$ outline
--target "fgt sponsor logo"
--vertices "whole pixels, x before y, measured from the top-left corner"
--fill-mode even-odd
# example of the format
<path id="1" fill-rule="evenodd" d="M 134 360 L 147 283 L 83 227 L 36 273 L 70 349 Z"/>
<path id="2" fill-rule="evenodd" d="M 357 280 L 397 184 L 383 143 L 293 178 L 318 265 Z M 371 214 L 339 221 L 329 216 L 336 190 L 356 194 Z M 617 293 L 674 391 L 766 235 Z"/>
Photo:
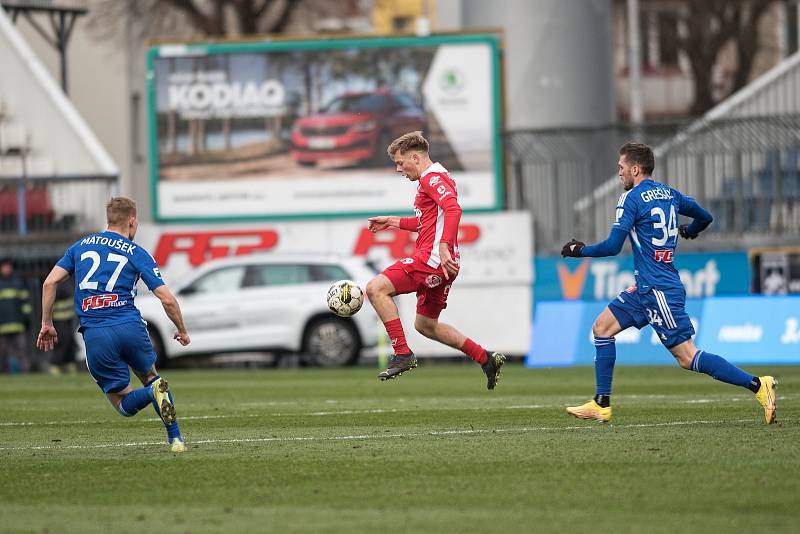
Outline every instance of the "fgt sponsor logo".
<path id="1" fill-rule="evenodd" d="M 654 257 L 657 262 L 669 263 L 673 263 L 673 250 L 667 250 L 654 250 Z"/>
<path id="2" fill-rule="evenodd" d="M 82 299 L 82 311 L 100 309 L 108 307 L 114 307 L 125 304 L 126 301 L 122 301 L 118 303 L 118 294 L 110 294 L 96 295 Z"/>
<path id="3" fill-rule="evenodd" d="M 190 264 L 196 267 L 210 260 L 230 256 L 246 255 L 251 253 L 268 251 L 276 246 L 279 240 L 278 232 L 272 230 L 231 230 L 227 231 L 163 233 L 160 237 L 153 256 L 158 265 L 166 265 L 171 257 L 176 254 L 185 254 Z"/>
<path id="4" fill-rule="evenodd" d="M 386 247 L 391 257 L 397 259 L 412 256 L 414 251 L 415 235 L 414 233 L 392 228 L 377 234 L 371 232 L 366 228 L 362 228 L 354 248 L 353 255 L 358 256 L 366 256 L 372 247 Z M 457 239 L 460 246 L 472 243 L 480 239 L 481 230 L 476 224 L 464 224 L 459 226 L 459 233 Z"/>

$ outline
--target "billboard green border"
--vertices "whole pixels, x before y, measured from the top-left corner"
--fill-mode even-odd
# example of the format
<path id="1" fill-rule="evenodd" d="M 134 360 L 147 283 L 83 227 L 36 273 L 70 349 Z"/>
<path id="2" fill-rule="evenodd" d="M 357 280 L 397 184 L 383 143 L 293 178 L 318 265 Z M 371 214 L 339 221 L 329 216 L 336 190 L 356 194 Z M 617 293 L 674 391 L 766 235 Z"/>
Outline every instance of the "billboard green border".
<path id="1" fill-rule="evenodd" d="M 305 50 L 322 50 L 358 47 L 363 48 L 382 48 L 404 46 L 433 46 L 447 44 L 463 44 L 486 43 L 490 48 L 493 62 L 492 67 L 493 76 L 492 91 L 494 118 L 493 122 L 495 190 L 495 206 L 476 209 L 465 209 L 464 213 L 482 213 L 502 210 L 504 206 L 504 175 L 503 150 L 501 130 L 502 108 L 501 100 L 500 37 L 494 34 L 469 34 L 420 37 L 384 37 L 331 40 L 275 41 L 261 41 L 218 43 L 180 43 L 156 45 L 148 49 L 146 59 L 146 89 L 148 104 L 148 123 L 152 217 L 156 223 L 193 223 L 337 219 L 373 216 L 381 213 L 364 211 L 354 212 L 285 214 L 257 216 L 189 217 L 161 217 L 159 213 L 158 180 L 157 112 L 155 106 L 155 85 L 154 60 L 159 57 L 211 55 L 215 54 Z"/>

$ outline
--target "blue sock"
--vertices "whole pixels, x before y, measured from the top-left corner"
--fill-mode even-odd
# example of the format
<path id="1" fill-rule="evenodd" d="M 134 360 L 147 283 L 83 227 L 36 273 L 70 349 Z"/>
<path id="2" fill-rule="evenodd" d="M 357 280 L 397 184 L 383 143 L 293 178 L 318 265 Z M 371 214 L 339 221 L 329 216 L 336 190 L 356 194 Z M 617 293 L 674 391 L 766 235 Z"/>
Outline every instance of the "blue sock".
<path id="1" fill-rule="evenodd" d="M 135 415 L 137 413 L 149 403 L 153 402 L 151 389 L 148 387 L 142 387 L 131 392 L 122 398 L 119 407 L 120 414 L 127 417 Z"/>
<path id="2" fill-rule="evenodd" d="M 612 387 L 612 382 L 616 356 L 615 337 L 602 337 L 594 336 L 594 342 L 596 350 L 596 355 L 594 361 L 595 365 L 596 385 L 596 395 L 610 396 Z"/>
<path id="3" fill-rule="evenodd" d="M 720 356 L 700 350 L 698 350 L 693 359 L 691 365 L 691 370 L 709 375 L 715 379 L 727 383 L 747 388 L 749 388 L 755 377 L 738 368 Z"/>

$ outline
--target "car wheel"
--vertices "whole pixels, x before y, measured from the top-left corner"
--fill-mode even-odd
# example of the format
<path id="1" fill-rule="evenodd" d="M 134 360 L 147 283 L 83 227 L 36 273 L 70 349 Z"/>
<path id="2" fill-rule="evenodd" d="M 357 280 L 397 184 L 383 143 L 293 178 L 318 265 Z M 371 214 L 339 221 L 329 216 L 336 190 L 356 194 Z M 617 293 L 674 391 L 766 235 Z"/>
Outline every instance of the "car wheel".
<path id="1" fill-rule="evenodd" d="M 169 366 L 168 359 L 165 353 L 164 345 L 160 335 L 153 327 L 148 325 L 147 330 L 153 349 L 156 354 L 156 368 L 159 369 L 165 368 Z"/>
<path id="2" fill-rule="evenodd" d="M 345 320 L 331 317 L 319 319 L 309 324 L 305 332 L 303 340 L 303 353 L 310 363 L 322 367 L 338 367 L 355 363 L 359 355 L 361 346 L 360 339 L 353 325 Z"/>

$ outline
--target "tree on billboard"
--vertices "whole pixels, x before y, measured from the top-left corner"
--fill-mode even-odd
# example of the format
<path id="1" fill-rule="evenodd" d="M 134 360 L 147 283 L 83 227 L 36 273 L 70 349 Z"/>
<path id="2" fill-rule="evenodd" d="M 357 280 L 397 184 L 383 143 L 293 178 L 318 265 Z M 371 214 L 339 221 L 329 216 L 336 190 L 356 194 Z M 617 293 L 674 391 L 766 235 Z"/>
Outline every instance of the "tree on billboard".
<path id="1" fill-rule="evenodd" d="M 686 31 L 678 39 L 677 45 L 686 55 L 689 61 L 694 83 L 694 99 L 688 112 L 692 115 L 700 115 L 715 105 L 713 70 L 721 52 L 728 46 L 735 46 L 736 63 L 733 71 L 730 92 L 718 99 L 720 100 L 745 86 L 751 78 L 755 57 L 762 48 L 759 42 L 760 33 L 759 28 L 761 20 L 777 0 L 705 0 L 685 2 L 681 18 Z"/>

